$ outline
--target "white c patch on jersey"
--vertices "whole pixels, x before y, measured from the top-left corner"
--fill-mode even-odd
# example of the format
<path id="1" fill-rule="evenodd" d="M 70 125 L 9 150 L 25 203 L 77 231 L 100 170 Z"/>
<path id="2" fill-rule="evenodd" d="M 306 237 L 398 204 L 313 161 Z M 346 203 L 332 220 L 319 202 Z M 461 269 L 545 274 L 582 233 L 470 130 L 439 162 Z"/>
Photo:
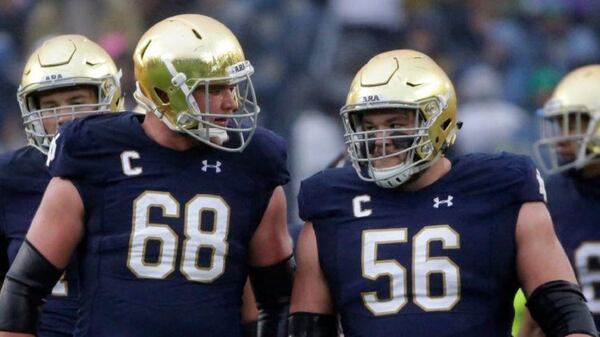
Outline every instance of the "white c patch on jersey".
<path id="1" fill-rule="evenodd" d="M 372 209 L 368 209 L 364 208 L 362 204 L 371 201 L 371 197 L 368 195 L 362 195 L 360 196 L 356 196 L 353 200 L 353 210 L 354 216 L 358 218 L 370 216 L 372 213 Z"/>
<path id="2" fill-rule="evenodd" d="M 132 167 L 131 160 L 134 159 L 140 159 L 140 154 L 136 151 L 123 151 L 120 156 L 122 165 L 123 173 L 128 176 L 133 176 L 141 174 L 143 171 L 142 167 Z"/>

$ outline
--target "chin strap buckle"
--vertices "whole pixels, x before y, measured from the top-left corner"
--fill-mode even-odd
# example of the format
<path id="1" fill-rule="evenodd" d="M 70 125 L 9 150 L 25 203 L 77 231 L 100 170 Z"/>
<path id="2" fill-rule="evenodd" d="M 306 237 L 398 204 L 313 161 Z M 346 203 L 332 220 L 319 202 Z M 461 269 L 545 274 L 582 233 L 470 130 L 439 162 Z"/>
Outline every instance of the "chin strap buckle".
<path id="1" fill-rule="evenodd" d="M 185 82 L 187 78 L 185 74 L 180 72 L 181 73 L 177 73 L 171 80 L 172 85 L 176 86 L 177 87 L 181 87 Z"/>

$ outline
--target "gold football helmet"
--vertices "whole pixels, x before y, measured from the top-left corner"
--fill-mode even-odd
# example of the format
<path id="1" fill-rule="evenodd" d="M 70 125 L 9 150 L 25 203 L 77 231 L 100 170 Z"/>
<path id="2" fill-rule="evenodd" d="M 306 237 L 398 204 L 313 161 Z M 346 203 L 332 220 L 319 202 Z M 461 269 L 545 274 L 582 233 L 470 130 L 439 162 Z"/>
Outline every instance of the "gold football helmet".
<path id="1" fill-rule="evenodd" d="M 133 57 L 138 88 L 133 96 L 143 108 L 155 114 L 172 130 L 186 134 L 210 146 L 226 151 L 235 152 L 242 151 L 248 143 L 256 128 L 258 114 L 260 110 L 256 102 L 255 92 L 250 77 L 254 71 L 252 65 L 245 58 L 242 48 L 233 33 L 221 23 L 207 16 L 190 14 L 173 16 L 160 22 L 148 30 L 139 41 Z M 234 95 L 238 105 L 238 110 L 226 114 L 211 112 L 209 106 L 211 85 L 235 85 Z M 192 94 L 197 89 L 204 90 L 206 99 L 204 106 L 200 106 Z M 226 119 L 226 123 L 214 123 L 215 118 Z"/>
<path id="2" fill-rule="evenodd" d="M 542 119 L 541 137 L 534 145 L 534 156 L 540 167 L 546 174 L 552 174 L 571 169 L 580 169 L 594 161 L 597 161 L 600 157 L 600 65 L 587 65 L 574 70 L 566 75 L 558 84 L 551 97 L 540 111 Z"/>
<path id="3" fill-rule="evenodd" d="M 442 69 L 429 57 L 419 52 L 411 50 L 394 50 L 377 55 L 361 68 L 352 81 L 345 105 L 341 108 L 341 115 L 345 129 L 345 139 L 350 157 L 357 172 L 361 179 L 374 182 L 381 187 L 390 188 L 397 187 L 409 180 L 412 176 L 433 164 L 455 140 L 457 128 L 456 97 L 452 83 Z M 366 130 L 361 120 L 368 114 L 385 111 L 414 111 L 414 125 L 375 130 Z M 393 157 L 404 158 L 399 164 L 388 167 L 376 167 L 375 162 Z M 392 143 L 396 146 L 384 145 L 382 153 L 374 153 L 373 142 Z"/>
<path id="4" fill-rule="evenodd" d="M 17 92 L 17 97 L 21 111 L 26 135 L 30 144 L 46 154 L 54 133 L 48 131 L 44 126 L 44 120 L 52 120 L 57 121 L 66 117 L 74 118 L 79 116 L 109 112 L 122 111 L 123 105 L 120 82 L 121 73 L 117 68 L 112 59 L 105 50 L 95 43 L 81 35 L 62 35 L 46 40 L 43 45 L 34 51 L 25 65 L 20 85 Z M 82 104 L 43 109 L 39 107 L 38 93 L 65 87 L 77 87 L 80 86 L 92 86 L 97 88 L 98 103 L 94 104 Z"/>

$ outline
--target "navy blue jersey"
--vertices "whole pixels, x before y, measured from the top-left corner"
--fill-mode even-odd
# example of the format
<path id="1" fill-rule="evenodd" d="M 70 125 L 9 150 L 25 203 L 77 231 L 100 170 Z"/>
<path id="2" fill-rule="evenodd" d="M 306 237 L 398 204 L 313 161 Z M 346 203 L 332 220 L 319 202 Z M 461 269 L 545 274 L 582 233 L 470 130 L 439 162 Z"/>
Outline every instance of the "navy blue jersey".
<path id="1" fill-rule="evenodd" d="M 141 126 L 142 116 L 131 113 L 119 113 L 76 120 L 60 130 L 50 155 L 50 171 L 53 176 L 65 177 L 73 181 L 83 200 L 86 218 L 85 238 L 79 248 L 81 289 L 79 319 L 76 329 L 77 336 L 234 336 L 241 336 L 240 315 L 242 289 L 246 279 L 249 242 L 263 215 L 275 187 L 286 183 L 289 179 L 286 167 L 286 145 L 282 138 L 260 127 L 243 153 L 229 153 L 204 146 L 184 151 L 176 151 L 160 146 L 147 136 Z"/>
<path id="2" fill-rule="evenodd" d="M 27 146 L 15 151 L 0 155 L 0 236 L 3 243 L 1 248 L 11 264 L 23 241 L 49 181 L 50 177 L 45 165 L 46 157 L 35 148 Z M 77 281 L 74 262 L 72 263 L 54 289 L 43 308 L 38 327 L 38 336 L 72 336 L 76 320 L 77 302 Z"/>
<path id="3" fill-rule="evenodd" d="M 517 288 L 515 232 L 518 213 L 523 202 L 543 200 L 534 165 L 529 158 L 510 154 L 490 155 L 474 154 L 453 159 L 452 169 L 435 183 L 416 192 L 404 192 L 397 189 L 383 189 L 373 183 L 360 180 L 352 167 L 346 167 L 323 171 L 303 182 L 299 196 L 300 217 L 314 224 L 320 265 L 328 282 L 336 310 L 341 316 L 342 326 L 346 337 L 367 336 L 445 336 L 480 337 L 509 336 L 513 317 L 512 301 Z"/>
<path id="4" fill-rule="evenodd" d="M 600 327 L 600 179 L 583 179 L 573 174 L 565 173 L 551 176 L 547 179 L 548 206 L 552 216 L 557 234 L 576 272 L 584 294 L 587 299 L 589 307 L 593 314 L 596 325 Z"/>

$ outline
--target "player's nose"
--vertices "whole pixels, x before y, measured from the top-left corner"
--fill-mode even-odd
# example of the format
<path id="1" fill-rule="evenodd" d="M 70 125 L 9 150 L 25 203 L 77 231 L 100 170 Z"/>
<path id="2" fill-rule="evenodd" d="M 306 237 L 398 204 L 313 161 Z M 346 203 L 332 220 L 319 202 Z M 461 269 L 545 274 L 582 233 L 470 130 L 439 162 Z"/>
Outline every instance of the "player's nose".
<path id="1" fill-rule="evenodd" d="M 68 114 L 67 114 L 59 117 L 57 122 L 59 126 L 66 122 L 72 119 L 72 116 Z"/>
<path id="2" fill-rule="evenodd" d="M 389 146 L 392 142 L 391 143 L 390 133 L 385 130 L 378 130 L 375 132 L 374 143 L 375 145 L 381 147 L 385 146 Z"/>
<path id="3" fill-rule="evenodd" d="M 235 93 L 235 90 L 225 89 L 221 92 L 222 98 L 222 107 L 223 111 L 228 112 L 232 112 L 236 110 L 237 110 L 237 101 Z"/>
<path id="4" fill-rule="evenodd" d="M 58 115 L 56 119 L 56 123 L 58 127 L 65 123 L 72 120 L 73 116 L 72 109 L 66 108 L 59 108 L 57 111 Z"/>

